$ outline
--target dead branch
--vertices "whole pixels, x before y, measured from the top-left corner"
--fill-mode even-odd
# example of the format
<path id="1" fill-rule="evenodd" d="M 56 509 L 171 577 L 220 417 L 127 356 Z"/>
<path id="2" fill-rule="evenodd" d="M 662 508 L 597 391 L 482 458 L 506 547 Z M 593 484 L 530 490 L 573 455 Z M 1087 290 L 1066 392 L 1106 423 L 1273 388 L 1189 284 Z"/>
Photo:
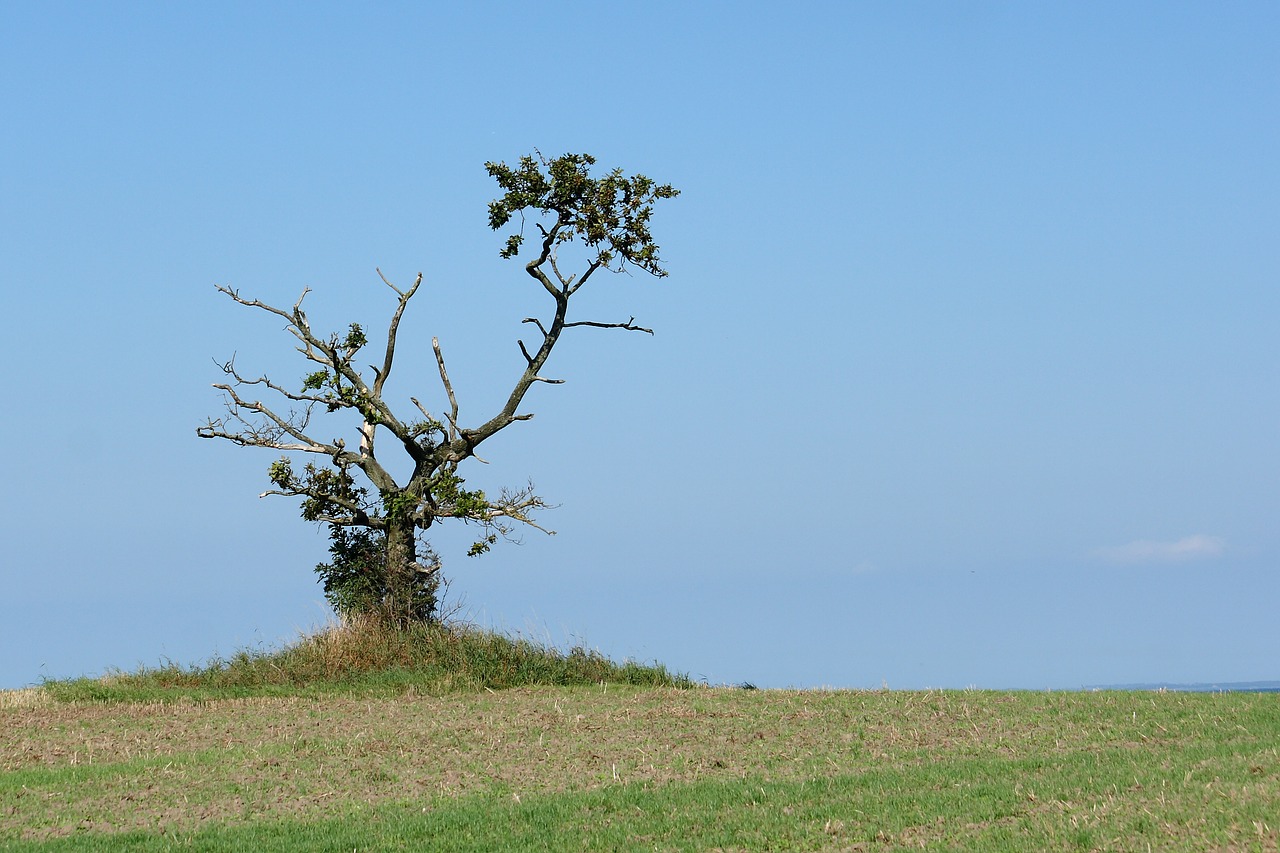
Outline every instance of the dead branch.
<path id="1" fill-rule="evenodd" d="M 534 317 L 527 317 L 522 320 L 522 324 L 527 324 L 531 323 L 536 325 L 539 330 L 545 338 L 549 337 L 549 333 L 538 318 Z"/>
<path id="2" fill-rule="evenodd" d="M 577 284 L 573 284 L 573 276 L 566 283 L 566 295 L 571 296 L 579 290 L 596 270 L 603 264 L 597 259 L 591 262 L 588 268 L 577 282 Z"/>
<path id="3" fill-rule="evenodd" d="M 453 441 L 458 437 L 459 431 L 457 420 L 459 409 L 458 403 L 451 383 L 448 377 L 438 338 L 432 337 L 432 346 L 438 366 L 440 376 L 448 397 L 451 407 L 451 412 L 446 417 L 450 425 L 449 440 Z"/>
<path id="4" fill-rule="evenodd" d="M 374 395 L 380 397 L 384 383 L 391 372 L 399 324 L 409 301 L 422 283 L 423 274 L 419 272 L 414 283 L 407 292 L 401 292 L 382 275 L 381 271 L 377 268 L 377 273 L 388 286 L 399 295 L 398 305 L 390 323 L 387 336 L 387 343 L 383 365 L 381 371 L 375 371 L 376 375 L 373 391 Z"/>
<path id="5" fill-rule="evenodd" d="M 641 327 L 634 325 L 634 316 L 624 323 L 604 323 L 592 321 L 577 321 L 564 324 L 564 328 L 583 326 L 599 328 L 618 328 L 626 330 L 643 332 L 653 335 L 653 329 Z"/>

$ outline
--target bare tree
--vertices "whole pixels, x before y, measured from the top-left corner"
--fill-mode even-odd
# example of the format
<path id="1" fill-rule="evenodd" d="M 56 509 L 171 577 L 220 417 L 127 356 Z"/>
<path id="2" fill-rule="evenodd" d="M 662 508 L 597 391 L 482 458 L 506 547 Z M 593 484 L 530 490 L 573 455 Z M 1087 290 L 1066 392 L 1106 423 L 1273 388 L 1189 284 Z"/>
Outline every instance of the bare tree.
<path id="1" fill-rule="evenodd" d="M 369 365 L 367 374 L 355 364 L 357 355 L 368 343 L 364 330 L 354 323 L 343 333 L 320 335 L 312 331 L 302 306 L 306 289 L 290 310 L 271 306 L 223 285 L 216 288 L 237 303 L 279 316 L 298 342 L 297 351 L 316 366 L 296 392 L 262 375 L 256 378 L 242 374 L 232 359 L 220 366 L 229 379 L 213 386 L 223 391 L 226 413 L 197 428 L 198 436 L 315 457 L 299 471 L 288 454 L 269 466 L 270 495 L 302 497 L 302 518 L 342 529 L 363 528 L 380 534 L 384 554 L 376 613 L 397 626 L 433 616 L 438 564 L 420 565 L 417 534 L 443 519 L 458 519 L 480 525 L 481 534 L 469 552 L 478 555 L 522 524 L 542 530 L 533 515 L 547 504 L 530 486 L 492 496 L 466 488 L 457 468 L 488 438 L 516 422 L 533 417 L 519 408 L 534 383 L 559 383 L 540 375 L 562 333 L 576 326 L 653 333 L 635 323 L 569 319 L 569 301 L 600 269 L 618 273 L 634 268 L 659 277 L 666 276 L 648 225 L 655 201 L 676 197 L 679 191 L 638 174 L 629 178 L 616 169 L 599 178 L 590 177 L 593 156 L 568 154 L 551 160 L 536 152 L 512 168 L 503 163 L 485 163 L 504 194 L 489 204 L 489 225 L 497 231 L 518 217 L 522 228 L 509 236 L 500 254 L 509 259 L 519 256 L 527 216 L 539 231 L 538 254 L 525 264 L 525 271 L 544 288 L 551 302 L 549 316 L 524 318 L 538 333 L 531 345 L 517 341 L 524 364 L 502 408 L 474 426 L 462 425 L 459 403 L 437 338 L 431 341 L 447 407 L 434 416 L 415 396 L 409 418 L 391 411 L 382 394 L 392 370 L 400 322 L 409 303 L 423 284 L 422 274 L 405 290 L 378 274 L 397 297 L 380 365 Z M 355 414 L 354 448 L 342 438 L 322 439 L 328 433 L 312 422 L 315 414 Z M 380 437 L 408 456 L 412 469 L 406 481 L 398 482 L 374 453 Z M 570 275 L 562 274 L 557 249 L 571 243 L 586 249 L 585 266 Z"/>

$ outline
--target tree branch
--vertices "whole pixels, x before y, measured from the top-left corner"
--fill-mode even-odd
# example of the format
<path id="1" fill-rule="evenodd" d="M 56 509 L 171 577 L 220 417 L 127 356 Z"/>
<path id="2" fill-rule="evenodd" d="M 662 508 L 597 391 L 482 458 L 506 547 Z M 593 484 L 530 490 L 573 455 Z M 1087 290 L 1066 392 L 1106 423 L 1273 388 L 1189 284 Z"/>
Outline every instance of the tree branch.
<path id="1" fill-rule="evenodd" d="M 234 355 L 231 360 L 219 365 L 220 369 L 235 380 L 237 386 L 263 385 L 290 400 L 310 404 L 318 403 L 329 405 L 330 401 L 324 397 L 303 393 L 294 393 L 274 383 L 265 375 L 255 379 L 246 379 L 235 370 Z M 326 363 L 312 358 L 319 363 Z"/>
<path id="2" fill-rule="evenodd" d="M 557 236 L 562 226 L 562 217 L 557 213 L 557 220 L 550 230 L 544 230 L 544 237 L 540 256 L 526 265 L 526 271 L 543 285 L 546 290 L 559 301 L 564 298 L 567 294 L 555 286 L 542 270 L 541 267 L 551 256 Z"/>
<path id="3" fill-rule="evenodd" d="M 529 484 L 516 492 L 505 488 L 496 500 L 486 501 L 483 507 L 475 508 L 459 514 L 455 512 L 452 516 L 467 522 L 478 522 L 484 529 L 497 535 L 488 537 L 491 541 L 498 536 L 508 540 L 513 540 L 514 527 L 506 521 L 515 522 L 538 530 L 548 535 L 555 535 L 555 531 L 542 526 L 532 519 L 533 512 L 553 507 L 535 493 L 533 483 Z M 444 506 L 439 508 L 441 516 L 449 515 L 450 507 Z"/>
<path id="4" fill-rule="evenodd" d="M 401 423 L 382 398 L 382 389 L 391 371 L 399 323 L 408 301 L 422 284 L 421 272 L 410 289 L 402 292 L 378 270 L 379 277 L 398 295 L 398 304 L 388 329 L 388 339 L 382 369 L 373 368 L 375 376 L 373 387 L 369 386 L 352 364 L 352 359 L 360 345 L 345 344 L 336 334 L 324 341 L 312 332 L 301 306 L 310 288 L 304 290 L 291 311 L 285 311 L 258 300 L 247 300 L 231 288 L 220 285 L 216 288 L 240 304 L 261 309 L 288 321 L 287 329 L 303 344 L 298 349 L 307 359 L 332 370 L 335 389 L 344 380 L 354 392 L 350 397 L 338 394 L 326 397 L 293 394 L 274 384 L 266 383 L 269 387 L 291 400 L 323 403 L 331 409 L 350 408 L 360 411 L 364 418 L 361 428 L 363 456 L 372 459 L 376 426 L 383 426 L 397 438 L 416 462 L 421 460 L 425 451 L 417 444 L 415 436 Z M 237 376 L 237 381 L 243 384 L 254 384 Z"/>
<path id="5" fill-rule="evenodd" d="M 432 343 L 433 349 L 438 366 L 440 376 L 448 397 L 451 407 L 451 413 L 446 416 L 450 425 L 449 441 L 453 441 L 458 437 L 459 429 L 457 423 L 459 407 L 452 385 L 447 374 L 438 338 L 432 337 Z"/>
<path id="6" fill-rule="evenodd" d="M 378 274 L 387 285 L 399 295 L 399 302 L 389 326 L 386 350 L 382 370 L 375 372 L 376 376 L 373 391 L 374 395 L 380 398 L 383 386 L 391 371 L 399 324 L 407 304 L 422 282 L 423 274 L 419 272 L 413 285 L 407 292 L 401 292 L 385 278 L 379 269 L 375 268 Z"/>
<path id="7" fill-rule="evenodd" d="M 535 324 L 545 339 L 549 334 L 539 319 L 535 317 L 528 317 L 521 320 L 522 324 L 526 324 L 530 323 Z"/>
<path id="8" fill-rule="evenodd" d="M 246 306 L 258 308 L 286 319 L 292 326 L 296 319 L 300 321 L 301 328 L 309 333 L 309 326 L 305 319 L 305 315 L 301 310 L 301 305 L 310 288 L 304 288 L 291 313 L 257 300 L 247 300 L 241 297 L 237 290 L 223 285 L 215 285 L 216 289 L 228 296 L 238 303 Z"/>
<path id="9" fill-rule="evenodd" d="M 654 333 L 652 329 L 641 327 L 634 325 L 634 317 L 631 317 L 626 323 L 605 323 L 590 321 L 578 321 L 563 324 L 565 328 L 581 326 L 586 326 L 600 328 L 618 328 L 633 331 L 644 332 L 653 335 Z"/>
<path id="10" fill-rule="evenodd" d="M 573 278 L 566 282 L 567 295 L 571 296 L 579 290 L 596 270 L 604 264 L 598 259 L 591 262 L 587 270 L 578 281 L 576 285 L 572 284 Z"/>
<path id="11" fill-rule="evenodd" d="M 300 423 L 295 422 L 296 414 L 291 413 L 290 418 L 283 418 L 260 401 L 246 401 L 238 396 L 233 386 L 219 383 L 212 386 L 228 395 L 230 400 L 226 403 L 229 415 L 245 427 L 244 431 L 233 433 L 227 432 L 222 419 L 210 419 L 206 425 L 197 430 L 198 436 L 205 438 L 222 438 L 243 445 L 258 446 L 281 450 L 294 450 L 333 456 L 342 450 L 336 446 L 319 441 L 305 434 L 305 430 L 309 421 L 309 411 Z M 273 428 L 250 422 L 241 413 L 241 409 L 259 414 L 274 424 Z M 284 435 L 290 436 L 296 443 L 281 441 Z"/>

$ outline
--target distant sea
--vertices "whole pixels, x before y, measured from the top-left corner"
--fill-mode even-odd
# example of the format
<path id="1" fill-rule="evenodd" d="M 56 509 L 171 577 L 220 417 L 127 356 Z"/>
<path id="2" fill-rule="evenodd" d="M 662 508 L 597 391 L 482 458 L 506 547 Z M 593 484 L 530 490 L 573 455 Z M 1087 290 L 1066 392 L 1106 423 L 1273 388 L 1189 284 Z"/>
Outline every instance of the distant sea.
<path id="1" fill-rule="evenodd" d="M 1280 681 L 1258 681 L 1252 682 L 1175 684 L 1169 683 L 1093 685 L 1082 688 L 1087 691 L 1113 690 L 1118 691 L 1156 691 L 1163 690 L 1171 692 L 1223 692 L 1280 693 Z"/>

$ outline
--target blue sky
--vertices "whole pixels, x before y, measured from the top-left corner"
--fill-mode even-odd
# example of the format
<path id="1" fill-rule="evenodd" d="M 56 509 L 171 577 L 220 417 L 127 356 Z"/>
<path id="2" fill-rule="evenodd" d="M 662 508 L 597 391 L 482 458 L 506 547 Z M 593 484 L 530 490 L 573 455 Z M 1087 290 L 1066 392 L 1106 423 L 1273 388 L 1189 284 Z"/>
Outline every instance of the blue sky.
<path id="1" fill-rule="evenodd" d="M 483 624 L 668 665 L 714 683 L 749 681 L 762 686 L 1069 688 L 1098 683 L 1280 679 L 1280 448 L 1280 8 L 1272 3 L 808 3 L 546 4 L 2 4 L 0 11 L 0 269 L 8 359 L 0 427 L 8 452 L 0 515 L 0 688 L 276 644 L 329 618 L 312 570 L 328 544 L 287 499 L 259 500 L 272 454 L 196 439 L 195 426 L 219 410 L 217 358 L 288 380 L 308 371 L 277 322 L 230 303 L 214 284 L 287 307 L 306 286 L 313 328 L 384 327 L 394 305 L 373 269 L 406 286 L 420 270 L 427 281 L 405 319 L 394 394 L 436 397 L 429 340 L 440 337 L 467 422 L 489 417 L 518 374 L 520 319 L 546 307 L 487 226 L 485 161 L 578 151 L 682 189 L 653 219 L 671 277 L 609 276 L 582 292 L 580 319 L 635 320 L 655 336 L 575 329 L 550 364 L 566 385 L 535 387 L 524 407 L 537 415 L 488 443 L 468 482 L 489 488 L 532 481 L 558 508 L 543 518 L 558 533 L 466 559 L 467 529 L 434 536 L 463 614 Z"/>

